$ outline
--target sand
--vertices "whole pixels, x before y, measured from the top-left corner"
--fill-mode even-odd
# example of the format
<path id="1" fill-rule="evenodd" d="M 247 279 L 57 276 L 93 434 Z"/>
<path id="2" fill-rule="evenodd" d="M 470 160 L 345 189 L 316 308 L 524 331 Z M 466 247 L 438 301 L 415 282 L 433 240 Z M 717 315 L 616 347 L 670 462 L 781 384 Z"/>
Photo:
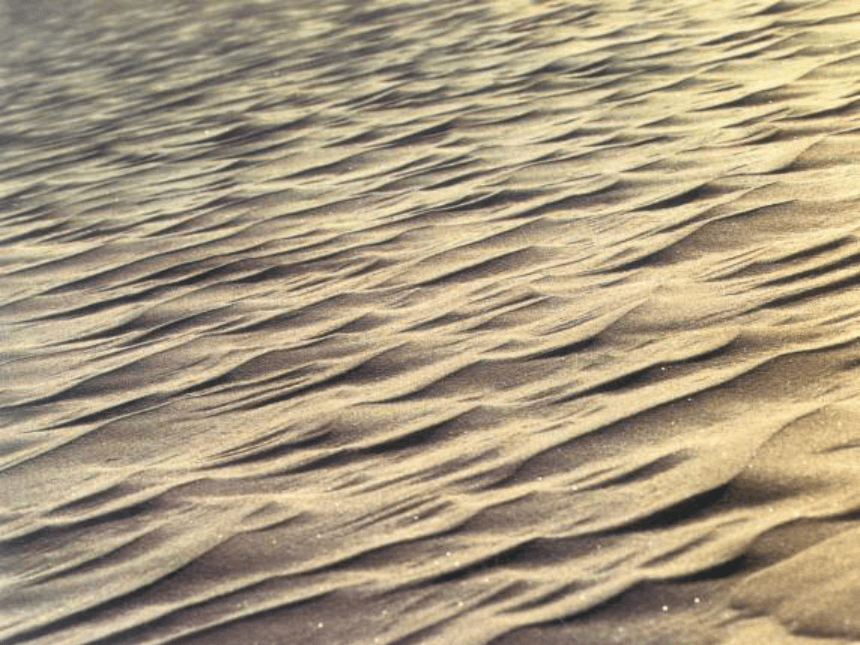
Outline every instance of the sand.
<path id="1" fill-rule="evenodd" d="M 836 644 L 860 640 L 860 19 L 856 0 L 351 1 L 167 2 L 5 0 L 0 7 L 0 643 L 4 645 L 373 645 Z"/>

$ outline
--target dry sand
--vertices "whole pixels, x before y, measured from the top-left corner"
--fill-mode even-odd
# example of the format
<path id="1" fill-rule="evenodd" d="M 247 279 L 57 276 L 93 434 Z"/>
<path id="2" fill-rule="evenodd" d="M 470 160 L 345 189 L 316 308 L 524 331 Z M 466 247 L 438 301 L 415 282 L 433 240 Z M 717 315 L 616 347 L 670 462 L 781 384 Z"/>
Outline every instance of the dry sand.
<path id="1" fill-rule="evenodd" d="M 0 6 L 0 455 L 0 641 L 3 645 L 668 644 L 831 644 L 860 639 L 860 10 L 857 0 L 349 1 L 173 2 L 4 0 Z"/>

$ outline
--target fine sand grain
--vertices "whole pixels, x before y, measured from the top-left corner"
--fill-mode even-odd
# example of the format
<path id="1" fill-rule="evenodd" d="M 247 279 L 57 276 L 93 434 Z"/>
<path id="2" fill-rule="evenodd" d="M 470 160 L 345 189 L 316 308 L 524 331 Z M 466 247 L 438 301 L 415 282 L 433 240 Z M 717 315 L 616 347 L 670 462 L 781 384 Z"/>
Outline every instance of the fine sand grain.
<path id="1" fill-rule="evenodd" d="M 536 2 L 492 0 L 243 1 L 5 0 L 0 1 L 0 645 L 705 645 L 830 645 L 860 640 L 860 6 L 856 0 L 614 0 Z"/>

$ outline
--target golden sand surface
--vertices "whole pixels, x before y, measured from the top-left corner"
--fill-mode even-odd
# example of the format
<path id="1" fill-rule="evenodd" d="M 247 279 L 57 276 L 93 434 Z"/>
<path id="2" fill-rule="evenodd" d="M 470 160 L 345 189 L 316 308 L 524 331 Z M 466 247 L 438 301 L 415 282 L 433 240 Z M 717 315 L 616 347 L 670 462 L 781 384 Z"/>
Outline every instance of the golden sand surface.
<path id="1" fill-rule="evenodd" d="M 0 2 L 0 645 L 705 645 L 830 645 L 860 641 L 860 6 L 856 0 L 600 0 L 539 2 L 490 0 L 6 1 Z"/>

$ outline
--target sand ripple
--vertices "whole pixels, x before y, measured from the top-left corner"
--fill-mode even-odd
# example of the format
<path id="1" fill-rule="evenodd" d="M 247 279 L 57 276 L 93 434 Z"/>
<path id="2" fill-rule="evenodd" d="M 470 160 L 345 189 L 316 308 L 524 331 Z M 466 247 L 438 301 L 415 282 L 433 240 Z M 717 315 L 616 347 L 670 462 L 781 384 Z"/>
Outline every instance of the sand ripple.
<path id="1" fill-rule="evenodd" d="M 65 645 L 311 644 L 806 643 L 859 637 L 860 446 L 860 16 L 853 0 L 522 2 L 482 1 L 55 3 L 9 0 L 0 6 L 0 371 L 0 644 Z"/>

